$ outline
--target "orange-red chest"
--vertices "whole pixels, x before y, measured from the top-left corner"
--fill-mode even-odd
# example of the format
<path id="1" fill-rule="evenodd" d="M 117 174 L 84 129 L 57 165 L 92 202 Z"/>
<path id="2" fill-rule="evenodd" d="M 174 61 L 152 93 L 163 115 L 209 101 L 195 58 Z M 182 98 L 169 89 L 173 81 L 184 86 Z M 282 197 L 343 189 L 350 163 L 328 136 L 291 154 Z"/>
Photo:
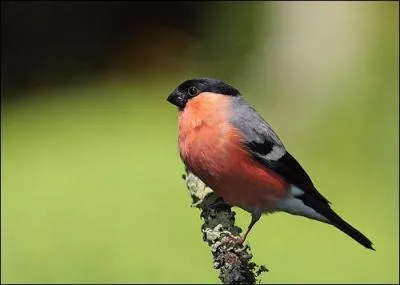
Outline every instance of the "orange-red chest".
<path id="1" fill-rule="evenodd" d="M 208 172 L 218 168 L 222 162 L 217 164 L 217 159 L 222 160 L 227 159 L 230 145 L 228 138 L 232 136 L 229 124 L 228 98 L 223 96 L 212 93 L 202 93 L 188 102 L 185 108 L 179 115 L 179 143 L 180 155 L 184 161 L 191 169 L 204 172 Z"/>
<path id="2" fill-rule="evenodd" d="M 232 126 L 229 119 L 232 114 L 230 110 L 230 97 L 211 93 L 202 93 L 188 102 L 185 108 L 179 115 L 179 147 L 181 158 L 189 169 L 226 201 L 232 205 L 239 206 L 250 211 L 254 209 L 263 210 L 273 209 L 275 202 L 287 194 L 287 183 L 275 174 L 269 171 L 253 159 L 247 150 L 243 148 L 241 135 L 238 129 Z"/>

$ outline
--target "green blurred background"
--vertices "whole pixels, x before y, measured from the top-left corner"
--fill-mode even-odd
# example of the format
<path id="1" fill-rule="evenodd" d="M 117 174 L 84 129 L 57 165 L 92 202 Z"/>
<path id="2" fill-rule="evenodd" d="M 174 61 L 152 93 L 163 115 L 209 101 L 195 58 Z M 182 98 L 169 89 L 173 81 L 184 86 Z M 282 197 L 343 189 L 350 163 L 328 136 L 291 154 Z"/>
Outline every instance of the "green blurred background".
<path id="1" fill-rule="evenodd" d="M 263 217 L 249 237 L 256 263 L 268 265 L 270 272 L 263 275 L 262 283 L 315 283 L 320 282 L 399 283 L 399 107 L 399 53 L 398 2 L 122 2 L 2 2 L 1 217 L 1 283 L 43 283 L 93 282 L 158 283 L 219 283 L 207 245 L 202 241 L 200 212 L 190 206 L 190 199 L 181 176 L 185 170 L 177 152 L 177 109 L 166 101 L 167 96 L 181 81 L 200 76 L 219 78 L 235 86 L 275 129 L 289 150 L 310 174 L 318 189 L 333 202 L 333 208 L 374 242 L 376 252 L 366 250 L 335 228 L 303 218 L 280 213 Z M 236 207 L 238 225 L 245 228 L 251 216 Z"/>

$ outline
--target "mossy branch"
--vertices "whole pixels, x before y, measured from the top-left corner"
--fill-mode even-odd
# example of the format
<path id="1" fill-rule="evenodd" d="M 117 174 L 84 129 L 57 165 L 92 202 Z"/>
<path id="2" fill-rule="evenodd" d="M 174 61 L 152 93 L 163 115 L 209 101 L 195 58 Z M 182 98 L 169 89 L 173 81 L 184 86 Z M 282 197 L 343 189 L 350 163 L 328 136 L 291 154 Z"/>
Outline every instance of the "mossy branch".
<path id="1" fill-rule="evenodd" d="M 219 279 L 225 284 L 256 284 L 258 277 L 264 272 L 268 271 L 264 265 L 260 266 L 251 261 L 252 255 L 251 250 L 248 244 L 238 245 L 234 243 L 235 237 L 240 237 L 241 229 L 235 225 L 235 214 L 224 200 L 218 196 L 197 177 L 192 173 L 186 170 L 186 174 L 182 177 L 184 178 L 193 201 L 192 206 L 201 209 L 201 217 L 205 220 L 201 228 L 203 235 L 203 240 L 206 241 L 212 252 L 214 268 L 219 269 Z"/>

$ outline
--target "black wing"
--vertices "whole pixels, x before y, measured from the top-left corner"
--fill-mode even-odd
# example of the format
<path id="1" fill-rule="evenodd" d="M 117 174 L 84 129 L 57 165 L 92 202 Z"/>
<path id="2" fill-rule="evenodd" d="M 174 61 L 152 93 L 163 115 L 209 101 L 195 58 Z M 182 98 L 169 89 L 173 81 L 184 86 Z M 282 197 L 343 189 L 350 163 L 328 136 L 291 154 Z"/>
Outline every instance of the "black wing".
<path id="1" fill-rule="evenodd" d="M 283 144 L 271 127 L 252 107 L 245 103 L 242 97 L 236 97 L 232 99 L 234 105 L 232 109 L 235 113 L 231 120 L 232 124 L 240 130 L 244 138 L 242 143 L 249 149 L 255 159 L 263 165 L 277 173 L 288 182 L 295 185 L 314 197 L 323 202 L 329 204 L 329 201 L 317 191 L 308 175 L 305 171 L 292 155 L 284 148 Z"/>
<path id="2" fill-rule="evenodd" d="M 309 194 L 328 204 L 330 203 L 325 197 L 320 194 L 314 186 L 309 176 L 298 162 L 290 153 L 285 150 L 284 154 L 280 158 L 276 160 L 271 160 L 266 158 L 266 154 L 270 152 L 274 146 L 272 142 L 267 140 L 261 145 L 253 142 L 245 143 L 246 147 L 250 150 L 256 160 L 278 174 L 283 178 L 290 183 L 295 185 Z"/>

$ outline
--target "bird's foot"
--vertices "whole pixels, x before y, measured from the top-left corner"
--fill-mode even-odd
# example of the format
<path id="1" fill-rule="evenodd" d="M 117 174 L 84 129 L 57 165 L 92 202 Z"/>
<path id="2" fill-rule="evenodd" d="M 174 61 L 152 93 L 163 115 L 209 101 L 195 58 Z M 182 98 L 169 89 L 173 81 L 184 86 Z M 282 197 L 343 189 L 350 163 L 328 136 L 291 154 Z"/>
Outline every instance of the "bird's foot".
<path id="1" fill-rule="evenodd" d="M 242 246 L 245 240 L 243 236 L 235 236 L 231 234 L 229 234 L 225 237 L 227 242 L 231 244 L 235 247 L 238 246 L 238 247 Z"/>

